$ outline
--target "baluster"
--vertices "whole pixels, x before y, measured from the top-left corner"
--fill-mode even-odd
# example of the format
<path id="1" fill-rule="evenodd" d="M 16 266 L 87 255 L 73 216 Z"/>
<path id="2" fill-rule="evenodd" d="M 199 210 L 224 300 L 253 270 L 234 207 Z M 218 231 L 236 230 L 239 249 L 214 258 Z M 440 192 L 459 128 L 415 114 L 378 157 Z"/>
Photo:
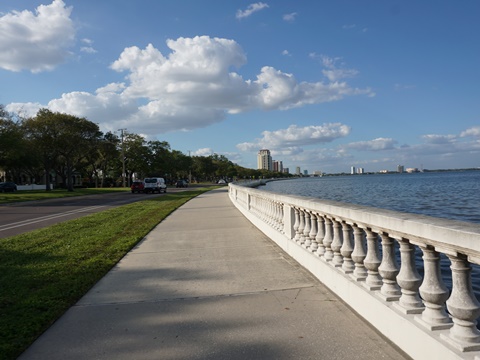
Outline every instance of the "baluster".
<path id="1" fill-rule="evenodd" d="M 271 215 L 272 227 L 276 230 L 278 230 L 278 221 L 277 216 L 278 206 L 276 201 L 272 201 L 271 204 Z"/>
<path id="2" fill-rule="evenodd" d="M 398 275 L 397 276 L 397 282 L 401 289 L 402 294 L 399 300 L 399 302 L 394 304 L 398 309 L 407 314 L 419 314 L 425 309 L 417 291 L 422 283 L 422 279 L 417 270 L 415 262 L 415 247 L 406 239 L 401 238 L 397 240 L 400 246 L 401 267 Z"/>
<path id="3" fill-rule="evenodd" d="M 323 239 L 323 244 L 325 248 L 325 251 L 323 259 L 327 261 L 331 261 L 334 257 L 333 252 L 331 248 L 332 240 L 333 242 L 332 227 L 332 221 L 327 217 L 326 216 L 324 220 L 325 222 L 325 235 Z"/>
<path id="4" fill-rule="evenodd" d="M 343 242 L 342 246 L 340 250 L 343 257 L 343 261 L 342 268 L 343 272 L 347 274 L 353 273 L 355 266 L 352 260 L 351 255 L 353 251 L 351 226 L 345 222 L 341 222 L 343 234 Z"/>
<path id="5" fill-rule="evenodd" d="M 299 232 L 299 237 L 298 242 L 301 246 L 305 241 L 305 239 L 303 231 L 304 231 L 305 225 L 305 214 L 303 209 L 299 209 L 299 219 L 300 221 L 298 230 Z"/>
<path id="6" fill-rule="evenodd" d="M 284 216 L 284 204 L 279 202 L 277 205 L 278 205 L 277 220 L 279 232 L 285 233 Z"/>
<path id="7" fill-rule="evenodd" d="M 318 247 L 315 253 L 320 257 L 324 256 L 325 251 L 325 247 L 323 244 L 323 240 L 325 236 L 325 223 L 324 218 L 320 214 L 316 214 L 317 220 L 317 234 L 315 238 L 317 243 Z"/>
<path id="8" fill-rule="evenodd" d="M 309 250 L 312 252 L 316 252 L 316 251 L 318 247 L 318 243 L 316 242 L 317 228 L 317 214 L 316 214 L 312 212 L 310 215 L 311 215 L 311 230 L 309 234 L 309 237 L 311 241 L 311 246 L 310 244 Z"/>
<path id="9" fill-rule="evenodd" d="M 364 261 L 366 257 L 365 242 L 365 235 L 364 231 L 355 224 L 353 225 L 354 231 L 354 249 L 351 256 L 355 264 L 355 268 L 352 275 L 356 281 L 364 281 L 367 276 L 367 271 L 364 265 Z"/>
<path id="10" fill-rule="evenodd" d="M 341 226 L 340 222 L 334 219 L 332 219 L 333 227 L 333 240 L 331 244 L 332 251 L 334 252 L 334 256 L 332 260 L 332 264 L 336 267 L 341 267 L 343 263 L 343 258 L 341 254 L 340 250 L 342 246 L 342 234 L 340 230 Z"/>
<path id="11" fill-rule="evenodd" d="M 367 270 L 367 277 L 364 285 L 370 290 L 379 290 L 383 283 L 381 278 L 378 272 L 378 268 L 381 262 L 379 258 L 378 235 L 371 230 L 372 229 L 365 229 L 367 236 L 367 253 L 366 257 L 364 261 L 364 265 Z"/>
<path id="12" fill-rule="evenodd" d="M 295 236 L 293 240 L 296 242 L 298 242 L 300 237 L 299 230 L 298 232 L 300 222 L 299 217 L 299 209 L 295 207 L 294 206 L 295 221 L 293 227 L 294 233 L 295 231 Z"/>
<path id="13" fill-rule="evenodd" d="M 476 327 L 477 323 L 477 319 L 480 315 L 480 304 L 473 293 L 471 278 L 471 266 L 467 260 L 466 255 L 460 254 L 457 256 L 447 255 L 451 261 L 452 279 L 452 291 L 450 297 L 446 302 L 448 311 L 452 315 L 453 325 L 448 335 L 440 336 L 462 351 L 469 351 L 480 350 L 480 332 Z"/>
<path id="14" fill-rule="evenodd" d="M 420 316 L 414 317 L 418 322 L 430 330 L 438 330 L 451 328 L 452 324 L 451 321 L 445 310 L 445 302 L 449 296 L 449 292 L 444 283 L 440 271 L 440 260 L 439 253 L 435 251 L 433 247 L 429 245 L 421 246 L 423 254 L 424 270 L 424 276 L 422 284 L 419 289 L 422 298 L 425 306 L 425 309 Z"/>
<path id="15" fill-rule="evenodd" d="M 401 294 L 399 286 L 397 285 L 396 278 L 399 272 L 399 268 L 395 256 L 394 241 L 385 233 L 381 233 L 380 236 L 382 240 L 382 261 L 378 269 L 379 273 L 383 280 L 383 284 L 379 295 L 386 301 L 395 301 L 399 299 Z"/>
<path id="16" fill-rule="evenodd" d="M 305 241 L 304 242 L 302 246 L 305 248 L 309 248 L 310 244 L 311 246 L 311 241 L 309 236 L 311 229 L 311 225 L 310 214 L 308 210 L 305 210 L 304 213 L 305 221 L 304 219 L 305 225 L 304 230 L 303 232 Z"/>

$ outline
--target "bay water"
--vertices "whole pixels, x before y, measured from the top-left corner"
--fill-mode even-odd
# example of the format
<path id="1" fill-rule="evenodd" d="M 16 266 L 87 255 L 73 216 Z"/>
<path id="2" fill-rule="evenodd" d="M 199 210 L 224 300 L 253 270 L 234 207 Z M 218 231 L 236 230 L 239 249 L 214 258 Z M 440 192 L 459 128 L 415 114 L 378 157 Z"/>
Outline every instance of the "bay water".
<path id="1" fill-rule="evenodd" d="M 407 173 L 310 177 L 289 180 L 269 182 L 260 189 L 286 194 L 305 196 L 356 204 L 404 212 L 415 213 L 437 217 L 471 222 L 480 223 L 480 171 L 446 171 L 442 172 Z"/>

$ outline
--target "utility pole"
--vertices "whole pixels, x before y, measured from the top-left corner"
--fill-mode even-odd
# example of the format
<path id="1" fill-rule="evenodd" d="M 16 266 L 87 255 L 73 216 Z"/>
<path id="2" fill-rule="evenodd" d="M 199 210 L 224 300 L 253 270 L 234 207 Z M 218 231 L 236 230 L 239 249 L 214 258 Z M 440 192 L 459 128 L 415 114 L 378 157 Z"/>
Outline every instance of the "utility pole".
<path id="1" fill-rule="evenodd" d="M 122 186 L 125 187 L 126 187 L 126 178 L 125 159 L 124 138 L 124 132 L 126 129 L 127 128 L 123 128 L 118 130 L 121 131 L 121 150 L 122 162 Z"/>
<path id="2" fill-rule="evenodd" d="M 189 185 L 190 185 L 192 180 L 191 171 L 191 161 L 190 159 L 189 172 Z M 188 150 L 189 156 L 191 160 L 191 150 Z"/>

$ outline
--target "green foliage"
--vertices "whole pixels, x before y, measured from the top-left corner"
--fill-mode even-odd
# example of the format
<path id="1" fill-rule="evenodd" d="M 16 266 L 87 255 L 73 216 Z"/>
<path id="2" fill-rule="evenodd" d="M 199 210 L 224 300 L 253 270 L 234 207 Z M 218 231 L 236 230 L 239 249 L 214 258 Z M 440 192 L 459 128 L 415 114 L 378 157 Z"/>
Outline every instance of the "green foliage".
<path id="1" fill-rule="evenodd" d="M 150 231 L 171 212 L 192 198 L 209 189 L 202 188 L 153 198 L 55 225 L 51 227 L 0 240 L 0 359 L 14 359 L 23 351 L 60 316 L 93 286 L 102 277 L 134 246 Z"/>
<path id="2" fill-rule="evenodd" d="M 26 175 L 38 182 L 45 177 L 44 175 L 53 173 L 62 178 L 68 189 L 73 191 L 72 174 L 79 174 L 89 186 L 99 187 L 122 184 L 123 164 L 129 185 L 134 177 L 140 179 L 151 176 L 160 176 L 173 183 L 176 179 L 188 178 L 200 182 L 214 182 L 220 179 L 246 179 L 285 176 L 280 174 L 244 168 L 233 163 L 224 155 L 213 154 L 209 156 L 191 156 L 171 148 L 167 141 L 147 141 L 143 136 L 122 130 L 122 139 L 112 133 L 103 134 L 98 130 L 98 125 L 86 119 L 41 108 L 34 118 L 15 120 L 19 118 L 5 112 L 4 107 L 0 105 L 0 166 L 15 181 L 21 184 L 21 175 Z M 47 186 L 50 177 L 46 175 Z"/>

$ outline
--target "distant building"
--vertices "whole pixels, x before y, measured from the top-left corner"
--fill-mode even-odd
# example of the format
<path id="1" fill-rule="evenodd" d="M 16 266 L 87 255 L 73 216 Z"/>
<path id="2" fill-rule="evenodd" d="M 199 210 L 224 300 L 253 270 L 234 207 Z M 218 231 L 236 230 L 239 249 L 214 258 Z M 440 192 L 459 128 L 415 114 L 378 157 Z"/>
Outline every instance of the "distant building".
<path id="1" fill-rule="evenodd" d="M 304 170 L 303 174 L 304 176 L 308 176 L 308 170 Z"/>
<path id="2" fill-rule="evenodd" d="M 270 151 L 266 149 L 263 149 L 258 152 L 257 159 L 257 168 L 260 170 L 265 170 L 272 171 L 273 169 L 273 165 L 272 158 L 270 154 Z"/>
<path id="3" fill-rule="evenodd" d="M 351 172 L 350 172 L 352 175 L 356 173 L 356 169 L 355 166 L 351 166 Z"/>
<path id="4" fill-rule="evenodd" d="M 315 175 L 313 176 L 322 176 L 322 172 L 319 170 L 315 170 L 313 174 Z"/>
<path id="5" fill-rule="evenodd" d="M 288 174 L 289 172 L 289 168 L 283 168 L 283 171 L 281 172 Z"/>
<path id="6" fill-rule="evenodd" d="M 398 165 L 397 168 L 397 172 L 399 173 L 403 173 L 404 171 L 404 166 L 402 165 Z"/>
<path id="7" fill-rule="evenodd" d="M 414 173 L 419 172 L 418 168 L 407 168 L 406 171 L 408 173 Z"/>
<path id="8" fill-rule="evenodd" d="M 361 167 L 357 169 L 357 174 L 364 174 L 364 168 L 361 168 Z"/>
<path id="9" fill-rule="evenodd" d="M 301 168 L 298 166 L 297 165 L 295 174 L 297 175 L 301 175 Z"/>
<path id="10" fill-rule="evenodd" d="M 273 160 L 273 171 L 282 173 L 283 171 L 283 162 L 281 161 Z"/>

